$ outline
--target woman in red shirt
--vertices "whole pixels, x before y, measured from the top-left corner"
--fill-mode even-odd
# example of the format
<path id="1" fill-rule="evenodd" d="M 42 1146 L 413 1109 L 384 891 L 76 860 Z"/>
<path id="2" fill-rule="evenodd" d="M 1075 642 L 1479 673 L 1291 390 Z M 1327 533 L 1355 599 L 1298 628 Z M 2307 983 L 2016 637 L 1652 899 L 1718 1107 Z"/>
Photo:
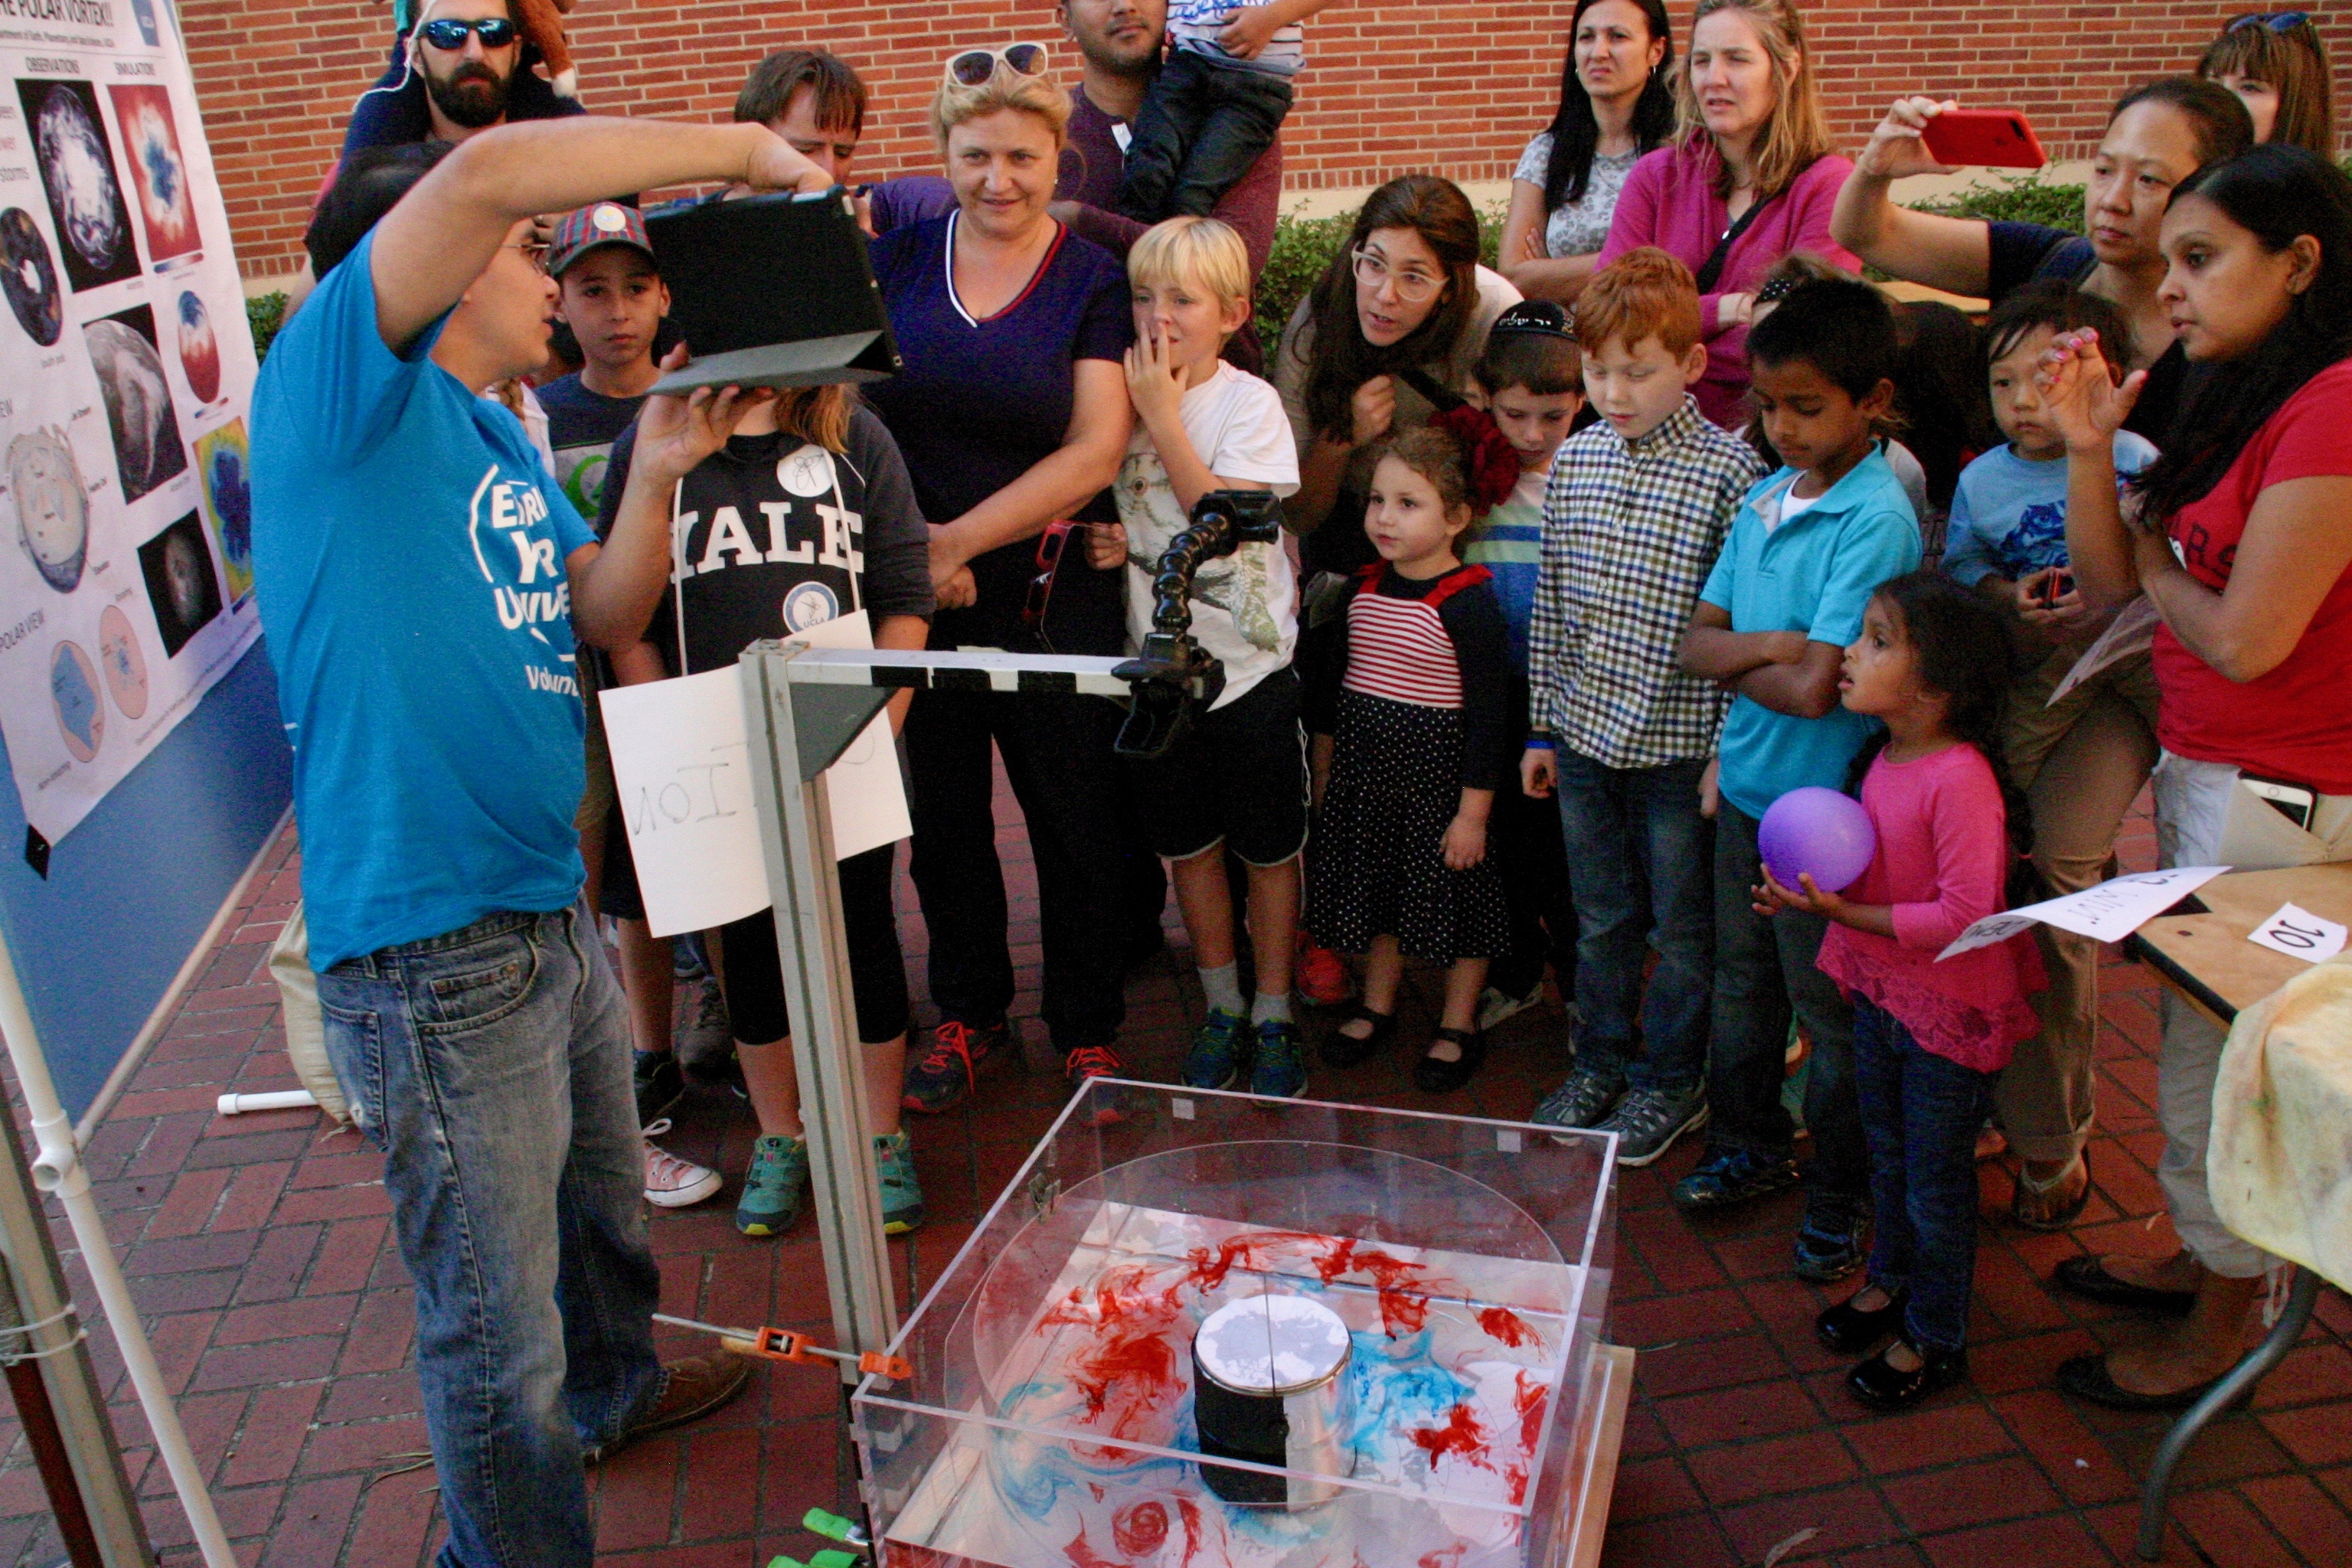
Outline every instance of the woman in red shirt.
<path id="1" fill-rule="evenodd" d="M 2170 445 L 2119 497 L 2110 444 L 2146 377 L 2140 372 L 2114 389 L 2086 333 L 2055 340 L 2042 378 L 2069 447 L 2068 544 L 2082 593 L 2098 609 L 2145 593 L 2163 618 L 2153 653 L 2162 700 L 2155 787 L 2160 854 L 2168 865 L 2214 864 L 2241 775 L 2300 784 L 2318 796 L 2305 830 L 2336 860 L 2352 859 L 2352 179 L 2305 149 L 2267 144 L 2200 170 L 2175 188 L 2161 227 L 2168 268 L 2158 294 L 2198 375 Z M 2168 1258 L 2079 1258 L 2060 1268 L 2057 1282 L 2081 1295 L 2181 1316 L 2168 1334 L 2061 1366 L 2062 1387 L 2116 1408 L 2168 1408 L 2189 1404 L 2237 1359 L 2268 1258 L 2220 1225 L 2206 1186 L 2205 1149 L 2223 1032 L 2175 996 L 2165 995 L 2158 1113 L 2168 1142 L 2158 1172 L 2181 1250 Z"/>

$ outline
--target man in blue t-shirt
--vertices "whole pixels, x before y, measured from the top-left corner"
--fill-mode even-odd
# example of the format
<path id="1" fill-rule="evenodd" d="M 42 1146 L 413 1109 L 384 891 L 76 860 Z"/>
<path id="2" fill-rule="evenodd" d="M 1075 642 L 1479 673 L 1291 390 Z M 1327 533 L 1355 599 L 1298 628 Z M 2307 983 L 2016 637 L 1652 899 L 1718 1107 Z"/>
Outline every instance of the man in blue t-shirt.
<path id="1" fill-rule="evenodd" d="M 762 126 L 707 127 L 583 118 L 490 130 L 461 145 L 371 150 L 348 163 L 305 237 L 320 284 L 276 340 L 253 396 L 254 548 L 260 605 L 291 743 L 310 942 L 331 1060 L 369 1138 L 383 1150 L 403 1258 L 416 1284 L 419 1377 L 450 1531 L 446 1568 L 588 1568 L 594 1549 L 582 1459 L 711 1410 L 741 1389 L 748 1365 L 725 1355 L 660 1366 L 648 1323 L 659 1283 L 639 1207 L 642 1170 L 625 1007 L 579 897 L 583 878 L 572 819 L 583 789 L 583 721 L 573 633 L 606 647 L 641 637 L 669 564 L 660 517 L 597 543 L 506 408 L 478 393 L 544 363 L 553 291 L 532 241 L 531 217 L 627 191 L 715 178 L 822 189 L 827 179 Z M 729 432 L 754 398 L 731 390 L 650 402 L 635 447 L 636 482 L 666 489 Z"/>

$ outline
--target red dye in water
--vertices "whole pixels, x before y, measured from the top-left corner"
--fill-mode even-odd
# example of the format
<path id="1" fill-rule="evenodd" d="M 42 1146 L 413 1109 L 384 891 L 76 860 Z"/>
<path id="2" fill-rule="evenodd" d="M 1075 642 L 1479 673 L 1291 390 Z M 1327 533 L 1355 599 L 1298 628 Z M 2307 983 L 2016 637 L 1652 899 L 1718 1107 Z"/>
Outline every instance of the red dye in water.
<path id="1" fill-rule="evenodd" d="M 1074 1291 L 1045 1315 L 1040 1325 L 1064 1324 L 1094 1330 L 1093 1341 L 1069 1359 L 1070 1380 L 1086 1398 L 1087 1419 L 1118 1437 L 1135 1439 L 1155 1436 L 1148 1422 L 1180 1398 L 1182 1391 L 1171 1332 L 1182 1314 L 1174 1289 L 1149 1290 L 1139 1288 L 1149 1269 L 1137 1266 L 1107 1271 L 1090 1300 L 1084 1291 Z"/>
<path id="2" fill-rule="evenodd" d="M 1514 1410 L 1519 1415 L 1521 1426 L 1520 1440 L 1523 1450 L 1532 1456 L 1539 1438 L 1549 1391 L 1549 1387 L 1540 1382 L 1531 1379 L 1526 1371 L 1515 1373 Z"/>
<path id="3" fill-rule="evenodd" d="M 1454 1545 L 1423 1555 L 1418 1561 L 1418 1568 L 1455 1568 L 1467 1552 L 1469 1543 L 1465 1542 L 1457 1542 Z"/>
<path id="4" fill-rule="evenodd" d="M 1513 1312 L 1503 1307 L 1492 1307 L 1480 1311 L 1477 1318 L 1480 1327 L 1491 1337 L 1507 1346 L 1518 1347 L 1538 1340 L 1536 1332 Z"/>
<path id="5" fill-rule="evenodd" d="M 1114 1560 L 1103 1558 L 1088 1545 L 1083 1525 L 1078 1533 L 1065 1548 L 1066 1556 L 1074 1568 L 1129 1568 L 1126 1563 Z"/>
<path id="6" fill-rule="evenodd" d="M 1167 1510 L 1163 1504 L 1156 1500 L 1148 1500 L 1131 1505 L 1115 1514 L 1113 1521 L 1114 1542 L 1119 1551 L 1130 1557 L 1139 1557 L 1157 1551 L 1166 1539 L 1169 1524 Z"/>
<path id="7" fill-rule="evenodd" d="M 1207 1295 L 1222 1288 L 1236 1264 L 1253 1271 L 1270 1272 L 1276 1258 L 1295 1252 L 1326 1286 L 1351 1274 L 1369 1278 L 1378 1294 L 1384 1329 L 1391 1338 L 1419 1331 L 1425 1323 L 1429 1304 L 1423 1290 L 1407 1289 L 1408 1285 L 1426 1287 L 1426 1268 L 1374 1248 L 1360 1248 L 1357 1241 L 1308 1233 L 1257 1232 L 1187 1253 L 1190 1271 L 1181 1283 Z"/>
<path id="8" fill-rule="evenodd" d="M 1181 1559 L 1182 1568 L 1189 1568 L 1201 1544 L 1202 1517 L 1197 1505 L 1190 1500 L 1181 1498 L 1176 1501 L 1184 1533 L 1184 1543 Z"/>
<path id="9" fill-rule="evenodd" d="M 1446 1453 L 1459 1455 L 1465 1461 L 1486 1468 L 1491 1468 L 1485 1457 L 1488 1439 L 1467 1404 L 1457 1404 L 1451 1411 L 1447 1423 L 1443 1426 L 1415 1431 L 1412 1436 L 1413 1443 L 1428 1453 L 1433 1466 Z"/>

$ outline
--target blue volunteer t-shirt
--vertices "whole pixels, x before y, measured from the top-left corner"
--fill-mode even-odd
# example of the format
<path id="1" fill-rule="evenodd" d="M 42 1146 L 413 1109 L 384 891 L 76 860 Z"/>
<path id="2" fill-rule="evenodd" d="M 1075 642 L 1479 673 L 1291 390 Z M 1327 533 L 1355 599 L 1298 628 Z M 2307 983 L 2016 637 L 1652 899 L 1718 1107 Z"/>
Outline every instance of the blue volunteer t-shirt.
<path id="1" fill-rule="evenodd" d="M 1859 636 L 1865 606 L 1878 584 L 1917 568 L 1923 558 L 1918 523 L 1903 487 L 1882 454 L 1875 450 L 1801 512 L 1768 531 L 1760 506 L 1777 511 L 1798 471 L 1785 467 L 1756 483 L 1744 500 L 1700 598 L 1728 612 L 1736 632 L 1803 631 L 1808 639 L 1843 647 Z M 1781 714 L 1741 694 L 1730 703 L 1719 744 L 1721 795 L 1751 817 L 1759 817 L 1781 794 L 1805 785 L 1843 788 L 1849 766 L 1877 722 L 1839 706 L 1819 720 Z"/>
<path id="2" fill-rule="evenodd" d="M 378 334 L 369 237 L 323 279 L 274 342 L 253 395 L 254 564 L 260 607 L 295 762 L 295 789 L 312 967 L 320 969 L 383 947 L 442 935 L 498 910 L 551 911 L 574 900 L 583 879 L 572 820 L 583 788 L 583 728 L 565 560 L 593 536 L 544 468 L 516 417 L 427 360 L 441 322 L 396 356 Z"/>

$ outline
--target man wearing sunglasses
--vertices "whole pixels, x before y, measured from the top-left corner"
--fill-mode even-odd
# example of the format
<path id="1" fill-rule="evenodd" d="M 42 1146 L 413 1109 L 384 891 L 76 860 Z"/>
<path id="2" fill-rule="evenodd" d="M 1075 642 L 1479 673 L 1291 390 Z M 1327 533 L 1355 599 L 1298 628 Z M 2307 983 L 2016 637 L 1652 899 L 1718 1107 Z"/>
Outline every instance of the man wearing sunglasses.
<path id="1" fill-rule="evenodd" d="M 535 47 L 523 41 L 507 0 L 423 0 L 414 29 L 395 39 L 388 72 L 355 105 L 343 148 L 343 158 L 364 147 L 398 145 L 429 139 L 455 142 L 507 121 L 578 115 L 585 111 L 576 98 L 563 96 L 529 67 L 539 58 Z"/>
<path id="2" fill-rule="evenodd" d="M 659 1365 L 649 1329 L 659 1284 L 641 1208 L 643 1169 L 625 1008 L 587 910 L 573 815 L 583 788 L 583 721 L 574 637 L 611 648 L 640 638 L 668 574 L 666 508 L 618 527 L 601 548 L 503 405 L 478 394 L 544 363 L 555 295 L 530 215 L 580 208 L 619 192 L 711 181 L 819 191 L 831 179 L 765 127 L 586 118 L 499 127 L 464 142 L 365 150 L 347 163 L 305 235 L 320 282 L 275 342 L 253 395 L 254 571 L 294 763 L 311 948 L 330 1058 L 383 1164 L 403 1259 L 415 1284 L 417 1368 L 450 1535 L 441 1568 L 590 1568 L 594 1544 L 582 1460 L 709 1412 L 740 1392 L 748 1367 L 724 1354 Z M 628 487 L 663 497 L 763 395 L 728 389 L 647 400 Z"/>

